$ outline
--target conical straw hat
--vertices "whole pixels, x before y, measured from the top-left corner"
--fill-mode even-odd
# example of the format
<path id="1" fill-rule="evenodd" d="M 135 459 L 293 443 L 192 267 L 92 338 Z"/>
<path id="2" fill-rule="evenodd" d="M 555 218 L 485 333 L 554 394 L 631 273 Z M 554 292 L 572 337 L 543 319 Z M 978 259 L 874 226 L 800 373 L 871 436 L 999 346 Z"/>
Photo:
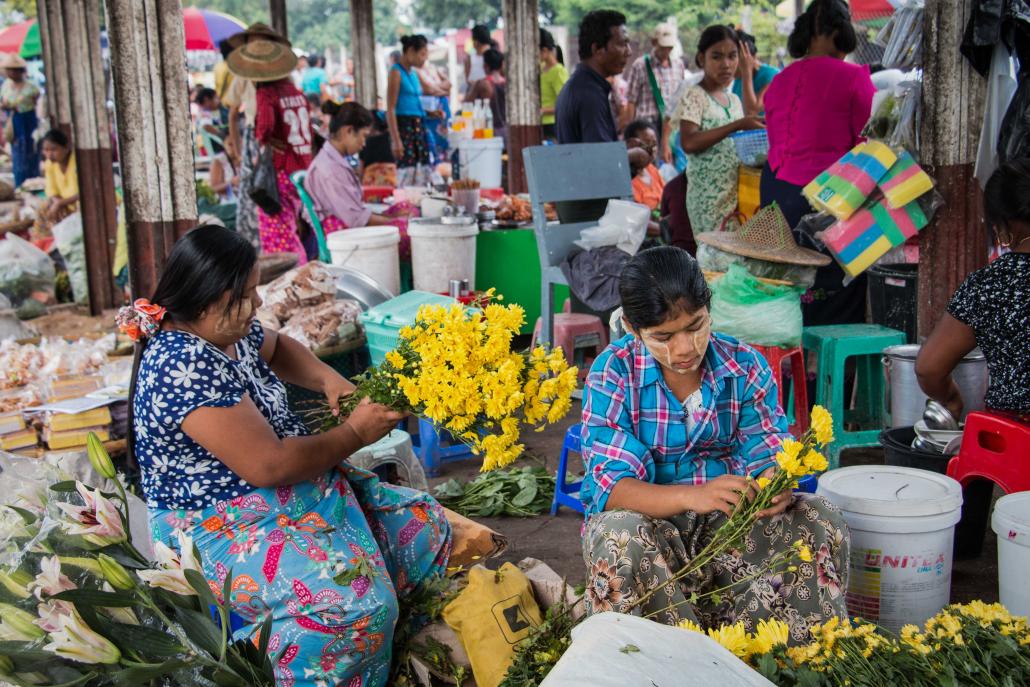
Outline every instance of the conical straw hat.
<path id="1" fill-rule="evenodd" d="M 761 209 L 742 227 L 737 231 L 704 232 L 695 236 L 696 240 L 726 252 L 751 258 L 773 262 L 811 266 L 826 266 L 832 261 L 830 257 L 815 251 L 798 246 L 784 215 L 777 205 L 774 203 Z"/>
<path id="2" fill-rule="evenodd" d="M 232 51 L 227 58 L 228 68 L 235 76 L 257 82 L 275 81 L 289 76 L 296 66 L 297 58 L 289 46 L 282 43 L 259 39 L 251 41 Z"/>

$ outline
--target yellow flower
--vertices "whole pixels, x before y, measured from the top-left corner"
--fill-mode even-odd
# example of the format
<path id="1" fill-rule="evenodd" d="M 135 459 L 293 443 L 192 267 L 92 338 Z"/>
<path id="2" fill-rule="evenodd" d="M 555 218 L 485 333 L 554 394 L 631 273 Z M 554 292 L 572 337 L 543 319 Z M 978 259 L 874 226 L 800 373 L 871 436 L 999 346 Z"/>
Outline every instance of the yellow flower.
<path id="1" fill-rule="evenodd" d="M 756 481 L 758 488 L 764 490 L 771 482 L 770 478 L 763 477 L 759 477 Z"/>
<path id="2" fill-rule="evenodd" d="M 803 464 L 796 456 L 781 450 L 776 456 L 776 461 L 781 470 L 785 472 L 790 477 L 799 477 L 807 474 L 806 470 Z M 785 444 L 792 440 L 787 440 Z"/>
<path id="3" fill-rule="evenodd" d="M 703 629 L 696 623 L 688 619 L 685 619 L 680 621 L 677 625 L 679 628 L 703 634 L 705 634 Z"/>
<path id="4" fill-rule="evenodd" d="M 798 549 L 798 555 L 801 561 L 806 562 L 811 562 L 813 559 L 812 553 L 810 549 L 807 545 L 802 544 Z"/>
<path id="5" fill-rule="evenodd" d="M 827 409 L 818 405 L 814 405 L 811 415 L 810 424 L 817 443 L 822 447 L 834 441 L 833 431 L 833 423 L 832 416 Z"/>
<path id="6" fill-rule="evenodd" d="M 398 370 L 403 369 L 405 365 L 404 357 L 399 353 L 394 350 L 386 353 L 385 358 L 388 363 Z"/>
<path id="7" fill-rule="evenodd" d="M 803 459 L 803 464 L 809 473 L 820 473 L 828 470 L 828 461 L 822 454 L 814 450 L 809 450 L 805 455 Z"/>
<path id="8" fill-rule="evenodd" d="M 726 625 L 719 628 L 710 628 L 706 634 L 736 656 L 743 658 L 749 656 L 749 649 L 750 641 L 742 623 L 738 623 L 731 625 Z"/>
<path id="9" fill-rule="evenodd" d="M 784 622 L 777 619 L 764 620 L 758 621 L 750 649 L 750 653 L 759 655 L 767 653 L 777 646 L 787 644 L 789 637 L 789 626 Z"/>

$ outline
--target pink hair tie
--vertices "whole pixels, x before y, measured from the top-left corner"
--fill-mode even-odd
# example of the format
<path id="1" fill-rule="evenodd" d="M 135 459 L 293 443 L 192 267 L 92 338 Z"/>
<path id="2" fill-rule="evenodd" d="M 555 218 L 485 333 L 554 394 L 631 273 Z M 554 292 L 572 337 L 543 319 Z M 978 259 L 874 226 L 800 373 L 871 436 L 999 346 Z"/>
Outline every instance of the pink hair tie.
<path id="1" fill-rule="evenodd" d="M 116 315 L 115 321 L 120 331 L 129 337 L 132 341 L 137 342 L 153 337 L 160 329 L 160 324 L 166 313 L 166 309 L 153 303 L 146 299 L 140 297 L 130 305 L 122 307 Z"/>

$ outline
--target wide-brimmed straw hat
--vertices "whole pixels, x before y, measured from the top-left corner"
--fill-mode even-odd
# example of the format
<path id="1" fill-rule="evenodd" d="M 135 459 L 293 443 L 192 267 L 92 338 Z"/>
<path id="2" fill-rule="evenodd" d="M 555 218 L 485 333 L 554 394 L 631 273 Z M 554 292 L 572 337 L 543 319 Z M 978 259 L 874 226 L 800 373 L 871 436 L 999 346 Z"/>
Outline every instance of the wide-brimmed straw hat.
<path id="1" fill-rule="evenodd" d="M 27 69 L 28 65 L 26 61 L 23 58 L 16 54 L 10 53 L 5 53 L 1 59 L 0 57 L 0 68 L 7 69 Z"/>
<path id="2" fill-rule="evenodd" d="M 751 258 L 772 262 L 811 266 L 826 266 L 832 261 L 830 257 L 815 251 L 799 247 L 780 208 L 774 203 L 760 210 L 737 231 L 704 232 L 695 236 L 696 240 L 726 252 Z"/>
<path id="3" fill-rule="evenodd" d="M 267 40 L 291 45 L 290 41 L 277 32 L 276 30 L 266 24 L 260 22 L 256 22 L 247 27 L 244 31 L 234 34 L 227 39 L 228 44 L 234 49 L 244 44 L 250 39 Z"/>
<path id="4" fill-rule="evenodd" d="M 289 76 L 297 64 L 297 58 L 288 44 L 264 40 L 252 40 L 229 53 L 227 60 L 228 68 L 235 76 L 257 82 L 275 81 Z"/>

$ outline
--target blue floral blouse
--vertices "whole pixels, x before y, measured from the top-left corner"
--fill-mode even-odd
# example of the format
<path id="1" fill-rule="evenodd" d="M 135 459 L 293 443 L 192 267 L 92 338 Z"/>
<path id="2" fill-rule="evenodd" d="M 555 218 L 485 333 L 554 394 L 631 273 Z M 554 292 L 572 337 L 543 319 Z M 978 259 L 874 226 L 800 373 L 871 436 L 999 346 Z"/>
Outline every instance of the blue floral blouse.
<path id="1" fill-rule="evenodd" d="M 201 509 L 218 501 L 246 494 L 254 489 L 212 454 L 198 444 L 182 430 L 182 422 L 193 411 L 201 407 L 233 407 L 247 394 L 280 437 L 297 436 L 309 433 L 300 419 L 289 410 L 285 387 L 259 355 L 265 332 L 256 320 L 249 334 L 236 345 L 236 360 L 198 336 L 180 331 L 161 331 L 149 342 L 142 356 L 133 403 L 134 421 L 134 451 L 140 466 L 144 493 L 150 507 L 168 509 Z"/>

